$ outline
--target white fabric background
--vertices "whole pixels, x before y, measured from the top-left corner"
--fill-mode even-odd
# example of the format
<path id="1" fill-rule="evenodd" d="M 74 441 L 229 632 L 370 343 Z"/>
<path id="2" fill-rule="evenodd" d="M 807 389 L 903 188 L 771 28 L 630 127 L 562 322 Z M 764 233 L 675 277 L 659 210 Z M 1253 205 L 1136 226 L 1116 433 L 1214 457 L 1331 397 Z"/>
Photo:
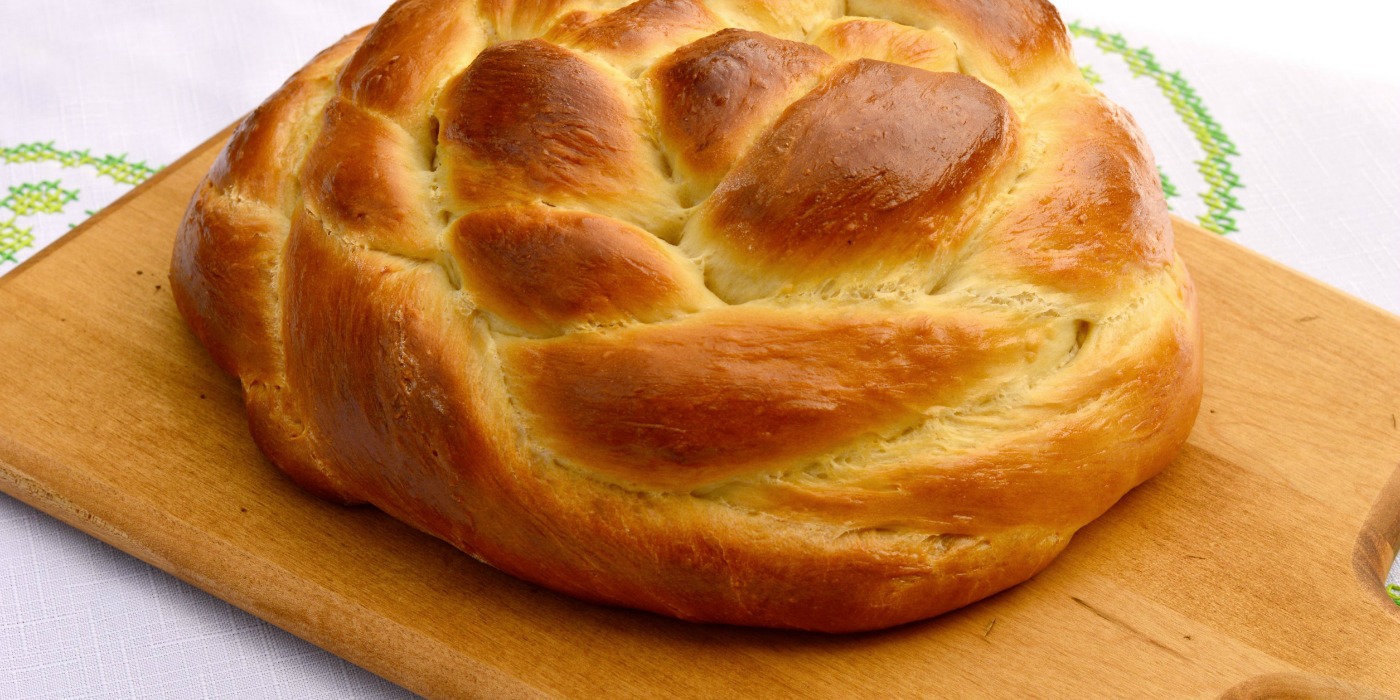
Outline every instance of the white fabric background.
<path id="1" fill-rule="evenodd" d="M 1149 47 L 1166 70 L 1180 70 L 1239 150 L 1231 162 L 1240 179 L 1237 241 L 1393 312 L 1400 313 L 1400 78 L 1395 70 L 1392 35 L 1400 13 L 1392 3 L 1334 0 L 1321 15 L 1315 5 L 1293 13 L 1286 3 L 1190 0 L 1148 4 L 1105 0 L 1063 0 L 1064 18 L 1120 34 L 1134 47 Z M 251 108 L 318 49 L 377 16 L 387 0 L 123 0 L 0 1 L 0 147 L 39 142 L 160 165 L 171 162 Z M 411 697 L 409 693 L 5 497 L 0 496 L 0 698 L 370 698 Z M 1198 195 L 1207 188 L 1195 165 L 1201 150 L 1152 80 L 1133 77 L 1123 62 L 1080 37 L 1075 50 L 1104 79 L 1101 89 L 1135 113 L 1180 196 L 1172 200 L 1173 209 L 1191 219 L 1205 210 Z M 128 189 L 85 169 L 46 163 L 0 163 L 0 189 L 54 179 L 80 194 L 60 214 L 17 218 L 38 240 L 31 253 Z M 0 262 L 1 274 L 15 264 Z"/>

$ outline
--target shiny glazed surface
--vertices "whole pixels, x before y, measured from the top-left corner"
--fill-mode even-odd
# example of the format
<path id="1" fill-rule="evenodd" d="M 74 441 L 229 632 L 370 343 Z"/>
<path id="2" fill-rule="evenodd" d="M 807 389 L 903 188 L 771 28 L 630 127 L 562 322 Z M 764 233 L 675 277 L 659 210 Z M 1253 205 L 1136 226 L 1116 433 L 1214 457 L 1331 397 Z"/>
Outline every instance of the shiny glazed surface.
<path id="1" fill-rule="evenodd" d="M 1189 431 L 1200 399 L 1200 340 L 1190 279 L 1176 254 L 1155 165 L 1134 123 L 1078 75 L 1059 16 L 1040 0 L 735 1 L 403 0 L 376 25 L 324 51 L 245 121 L 193 199 L 174 252 L 172 275 L 181 312 L 221 366 L 242 380 L 254 437 L 271 460 L 308 489 L 338 501 L 371 503 L 502 570 L 576 596 L 703 621 L 838 631 L 880 628 L 938 614 L 1021 582 L 1048 564 L 1078 529 L 1170 462 Z"/>

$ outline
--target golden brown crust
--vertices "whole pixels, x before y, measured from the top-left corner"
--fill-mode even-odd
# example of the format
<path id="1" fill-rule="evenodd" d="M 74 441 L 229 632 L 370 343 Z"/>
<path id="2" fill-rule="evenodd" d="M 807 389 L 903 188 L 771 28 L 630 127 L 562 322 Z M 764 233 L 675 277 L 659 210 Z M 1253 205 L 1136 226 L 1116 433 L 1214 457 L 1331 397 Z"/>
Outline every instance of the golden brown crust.
<path id="1" fill-rule="evenodd" d="M 458 72 L 486 43 L 485 33 L 469 12 L 467 4 L 454 0 L 398 0 L 364 38 L 363 43 L 340 72 L 339 89 L 347 99 L 367 109 L 381 113 L 411 129 L 425 123 L 430 107 L 428 99 L 444 80 Z"/>
<path id="2" fill-rule="evenodd" d="M 583 4 L 578 0 L 479 0 L 479 11 L 485 26 L 491 31 L 497 41 L 535 38 L 543 34 L 562 17 L 570 14 L 575 6 Z"/>
<path id="3" fill-rule="evenodd" d="M 710 278 L 720 296 L 734 302 L 765 296 L 781 289 L 805 290 L 820 286 L 842 273 L 884 273 L 893 265 L 927 266 L 942 251 L 959 244 L 966 233 L 967 196 L 996 174 L 1015 148 L 1015 118 L 1002 96 L 981 82 L 955 73 L 934 73 L 865 58 L 836 66 L 821 84 L 789 107 L 720 184 L 695 219 L 686 241 L 688 249 L 716 255 L 722 264 Z"/>
<path id="4" fill-rule="evenodd" d="M 732 26 L 759 32 L 790 40 L 803 40 L 813 27 L 823 21 L 842 14 L 843 0 L 707 0 L 708 7 Z"/>
<path id="5" fill-rule="evenodd" d="M 1190 278 L 1175 254 L 1155 167 L 1134 123 L 1081 80 L 1057 14 L 1042 0 L 850 1 L 806 0 L 642 0 L 631 5 L 550 0 L 402 0 L 372 30 L 353 35 L 315 59 L 247 118 L 192 200 L 171 260 L 177 305 L 217 363 L 242 380 L 252 434 L 265 455 L 311 492 L 343 502 L 369 502 L 505 571 L 574 596 L 697 620 L 833 631 L 875 629 L 939 614 L 1021 582 L 1046 566 L 1080 527 L 1169 463 L 1189 432 L 1201 395 L 1201 339 Z"/>
<path id="6" fill-rule="evenodd" d="M 391 250 L 428 250 L 435 246 L 435 232 L 430 229 L 431 210 L 428 202 L 426 174 L 412 156 L 414 143 L 400 130 L 351 102 L 334 97 L 326 106 L 319 136 L 305 158 L 300 178 L 305 203 L 320 215 L 332 230 L 358 239 L 368 245 Z"/>
<path id="7" fill-rule="evenodd" d="M 279 332 L 265 302 L 275 289 L 276 270 L 286 223 L 278 213 L 220 196 L 212 187 L 202 187 L 187 210 L 181 230 L 189 232 L 178 240 L 173 265 L 177 304 L 218 365 L 228 373 L 241 376 L 275 365 Z"/>
<path id="8" fill-rule="evenodd" d="M 316 117 L 330 97 L 328 93 L 335 74 L 370 30 L 365 28 L 346 37 L 321 53 L 243 120 L 212 167 L 207 181 L 216 191 L 227 192 L 236 189 L 240 197 L 256 200 L 283 212 L 290 203 L 294 181 L 286 174 L 296 169 L 304 156 L 307 144 L 300 126 Z"/>
<path id="9" fill-rule="evenodd" d="M 844 18 L 820 28 L 811 38 L 813 44 L 841 60 L 861 58 L 873 59 L 938 72 L 954 72 L 958 71 L 957 46 L 946 34 L 922 30 L 893 22 L 860 18 Z"/>
<path id="10" fill-rule="evenodd" d="M 1079 99 L 1050 101 L 1030 113 L 1043 131 L 1057 136 L 1043 156 L 1039 169 L 1022 180 L 1020 201 L 993 226 L 984 249 L 991 268 L 1050 287 L 1070 291 L 1095 291 L 1133 279 L 1123 271 L 1160 269 L 1170 265 L 1174 256 L 1171 224 L 1163 197 L 1157 196 L 1158 171 L 1138 129 L 1127 114 L 1100 96 L 1084 93 Z"/>
<path id="11" fill-rule="evenodd" d="M 679 49 L 653 66 L 650 78 L 654 90 L 660 140 L 671 149 L 678 169 L 691 184 L 687 194 L 692 201 L 705 198 L 737 159 L 785 107 L 813 85 L 831 59 L 819 49 L 808 44 L 782 40 L 762 33 L 730 28 L 721 31 Z"/>
<path id="12" fill-rule="evenodd" d="M 1068 35 L 1056 9 L 1046 0 L 908 0 L 904 2 L 889 2 L 885 0 L 849 0 L 848 11 L 851 15 L 889 19 L 923 29 L 937 28 L 964 39 L 959 45 L 966 68 L 998 82 L 1034 81 L 1047 72 L 1062 72 L 1072 69 Z"/>
<path id="13" fill-rule="evenodd" d="M 641 0 L 618 10 L 598 16 L 585 12 L 576 12 L 565 16 L 544 37 L 550 41 L 603 56 L 626 73 L 635 74 L 639 68 L 652 62 L 656 57 L 720 29 L 724 26 L 699 0 Z"/>
<path id="14" fill-rule="evenodd" d="M 368 29 L 351 34 L 317 56 L 242 122 L 191 202 L 176 243 L 171 270 L 172 291 L 178 308 L 220 366 L 241 378 L 252 436 L 265 454 L 304 487 L 324 498 L 353 503 L 363 498 L 344 489 L 340 480 L 309 443 L 297 396 L 285 390 L 280 280 L 281 255 L 300 202 L 300 186 L 290 174 L 298 171 L 313 142 L 321 112 L 332 97 L 334 76 L 368 33 Z"/>
<path id="15" fill-rule="evenodd" d="M 677 207 L 656 157 L 641 132 L 640 115 L 630 105 L 624 90 L 601 67 L 570 51 L 538 39 L 500 43 L 485 50 L 446 91 L 443 98 L 441 142 L 446 161 L 443 168 L 451 196 L 465 208 L 535 202 L 596 210 L 654 230 L 664 227 L 668 213 L 655 210 Z"/>
<path id="16" fill-rule="evenodd" d="M 688 317 L 682 321 L 544 341 L 502 340 L 505 379 L 526 419 L 524 425 L 556 458 L 641 489 L 673 491 L 743 475 L 801 466 L 810 456 L 836 449 L 867 433 L 892 435 L 916 422 L 931 405 L 959 405 L 988 381 L 989 369 L 1027 353 L 1026 342 L 1005 329 L 991 328 L 984 319 L 846 311 L 838 315 L 811 313 L 796 318 L 789 310 L 733 307 Z"/>
<path id="17" fill-rule="evenodd" d="M 281 340 L 276 331 L 276 269 L 298 188 L 288 173 L 298 170 L 311 141 L 306 131 L 327 102 L 334 74 L 354 50 L 368 30 L 361 30 L 322 52 L 247 117 L 236 130 L 192 200 L 181 229 L 172 264 L 175 300 L 203 343 L 224 369 L 240 376 L 269 372 Z"/>
<path id="18" fill-rule="evenodd" d="M 454 182 L 457 197 L 472 202 L 510 202 L 516 198 L 561 197 L 585 199 L 597 192 L 613 192 L 621 188 L 640 150 L 626 103 L 616 86 L 599 70 L 574 53 L 538 39 L 498 44 L 482 52 L 447 94 L 441 139 L 454 159 L 462 159 L 481 166 L 464 172 Z"/>
<path id="19" fill-rule="evenodd" d="M 535 205 L 479 210 L 459 218 L 448 232 L 449 243 L 465 287 L 478 305 L 525 332 L 538 335 L 554 335 L 573 327 L 635 321 L 650 323 L 696 311 L 710 299 L 697 275 L 688 274 L 687 266 L 667 245 L 643 230 L 608 217 Z"/>

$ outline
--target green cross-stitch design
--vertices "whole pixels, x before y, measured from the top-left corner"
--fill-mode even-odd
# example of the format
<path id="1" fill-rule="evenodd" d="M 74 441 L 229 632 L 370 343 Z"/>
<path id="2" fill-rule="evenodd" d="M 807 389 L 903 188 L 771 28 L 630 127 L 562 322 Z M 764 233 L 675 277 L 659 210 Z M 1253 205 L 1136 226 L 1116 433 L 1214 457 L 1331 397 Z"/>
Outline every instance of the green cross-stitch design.
<path id="1" fill-rule="evenodd" d="M 1169 200 L 1180 195 L 1174 184 L 1165 172 L 1159 168 L 1159 175 L 1165 197 Z M 1170 201 L 1167 206 L 1170 208 Z"/>
<path id="2" fill-rule="evenodd" d="M 18 252 L 32 245 L 34 241 L 32 234 L 32 228 L 20 228 L 16 222 L 16 218 L 12 216 L 9 220 L 0 221 L 0 263 L 7 262 L 17 262 L 16 256 Z"/>
<path id="3" fill-rule="evenodd" d="M 77 190 L 65 190 L 58 180 L 28 183 L 10 187 L 8 196 L 0 200 L 0 209 L 8 209 L 12 214 L 7 221 L 0 222 L 0 262 L 18 262 L 17 255 L 20 251 L 35 244 L 31 227 L 21 227 L 18 222 L 19 217 L 29 217 L 40 214 L 60 214 L 68 203 L 76 201 L 79 194 Z"/>
<path id="4" fill-rule="evenodd" d="M 1237 148 L 1201 102 L 1193 87 L 1177 72 L 1167 72 L 1148 49 L 1130 47 L 1123 35 L 1107 33 L 1099 29 L 1085 26 L 1076 21 L 1067 26 L 1075 36 L 1091 38 L 1101 51 L 1124 58 L 1133 77 L 1151 77 L 1195 137 L 1206 157 L 1195 162 L 1208 186 L 1208 192 L 1200 194 L 1208 211 L 1198 219 L 1204 228 L 1220 234 L 1238 231 L 1237 223 L 1230 213 L 1244 210 L 1234 195 L 1234 191 L 1243 187 L 1229 159 L 1239 154 Z M 1164 191 L 1169 186 L 1164 178 Z"/>
<path id="5" fill-rule="evenodd" d="M 10 219 L 0 222 L 0 263 L 18 263 L 17 253 L 34 244 L 33 228 L 21 225 L 20 219 L 24 217 L 62 214 L 66 205 L 77 200 L 80 191 L 64 189 L 59 179 L 9 187 L 9 194 L 0 201 L 0 208 L 10 211 Z M 92 168 L 100 176 L 122 185 L 134 186 L 147 180 L 160 169 L 142 162 L 132 162 L 125 154 L 93 156 L 90 150 L 62 150 L 55 147 L 53 142 L 36 142 L 10 146 L 0 145 L 0 164 L 47 162 L 56 163 L 64 168 Z"/>
<path id="6" fill-rule="evenodd" d="M 0 208 L 11 211 L 9 219 L 0 223 L 0 262 L 18 262 L 17 256 L 20 251 L 34 245 L 33 228 L 19 225 L 19 218 L 45 214 L 61 214 L 67 204 L 77 200 L 80 191 L 64 189 L 59 179 L 9 187 L 9 194 L 0 201 Z"/>
<path id="7" fill-rule="evenodd" d="M 0 208 L 8 209 L 16 216 L 32 216 L 36 214 L 52 214 L 61 213 L 65 205 L 76 200 L 79 194 L 77 190 L 63 189 L 59 180 L 36 183 L 28 183 L 10 187 L 8 196 L 0 200 Z"/>
<path id="8" fill-rule="evenodd" d="M 66 168 L 91 167 L 100 175 L 120 184 L 137 185 L 154 175 L 160 169 L 147 165 L 144 161 L 134 162 L 128 160 L 126 154 L 93 156 L 88 149 L 66 151 L 55 148 L 53 142 L 41 143 L 36 142 L 9 147 L 0 145 L 0 163 L 55 162 Z"/>
<path id="9" fill-rule="evenodd" d="M 1083 76 L 1091 85 L 1099 85 L 1103 83 L 1103 78 L 1095 71 L 1093 67 L 1087 64 L 1079 66 Z"/>

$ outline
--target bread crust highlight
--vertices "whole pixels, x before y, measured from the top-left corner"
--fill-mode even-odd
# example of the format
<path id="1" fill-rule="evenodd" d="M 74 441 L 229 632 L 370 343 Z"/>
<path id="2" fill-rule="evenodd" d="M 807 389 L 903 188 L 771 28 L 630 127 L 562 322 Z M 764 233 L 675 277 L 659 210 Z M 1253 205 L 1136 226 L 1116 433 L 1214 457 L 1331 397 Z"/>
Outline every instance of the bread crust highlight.
<path id="1" fill-rule="evenodd" d="M 1042 0 L 737 1 L 401 0 L 376 24 L 323 51 L 244 121 L 190 202 L 171 260 L 178 309 L 221 367 L 241 380 L 253 436 L 270 460 L 311 492 L 343 503 L 369 503 L 503 571 L 574 596 L 699 621 L 838 632 L 877 629 L 934 616 L 1022 582 L 1048 565 L 1080 528 L 1171 462 L 1189 434 L 1201 397 L 1201 344 L 1193 284 L 1177 254 L 1153 159 L 1133 120 L 1081 79 L 1056 11 Z"/>

